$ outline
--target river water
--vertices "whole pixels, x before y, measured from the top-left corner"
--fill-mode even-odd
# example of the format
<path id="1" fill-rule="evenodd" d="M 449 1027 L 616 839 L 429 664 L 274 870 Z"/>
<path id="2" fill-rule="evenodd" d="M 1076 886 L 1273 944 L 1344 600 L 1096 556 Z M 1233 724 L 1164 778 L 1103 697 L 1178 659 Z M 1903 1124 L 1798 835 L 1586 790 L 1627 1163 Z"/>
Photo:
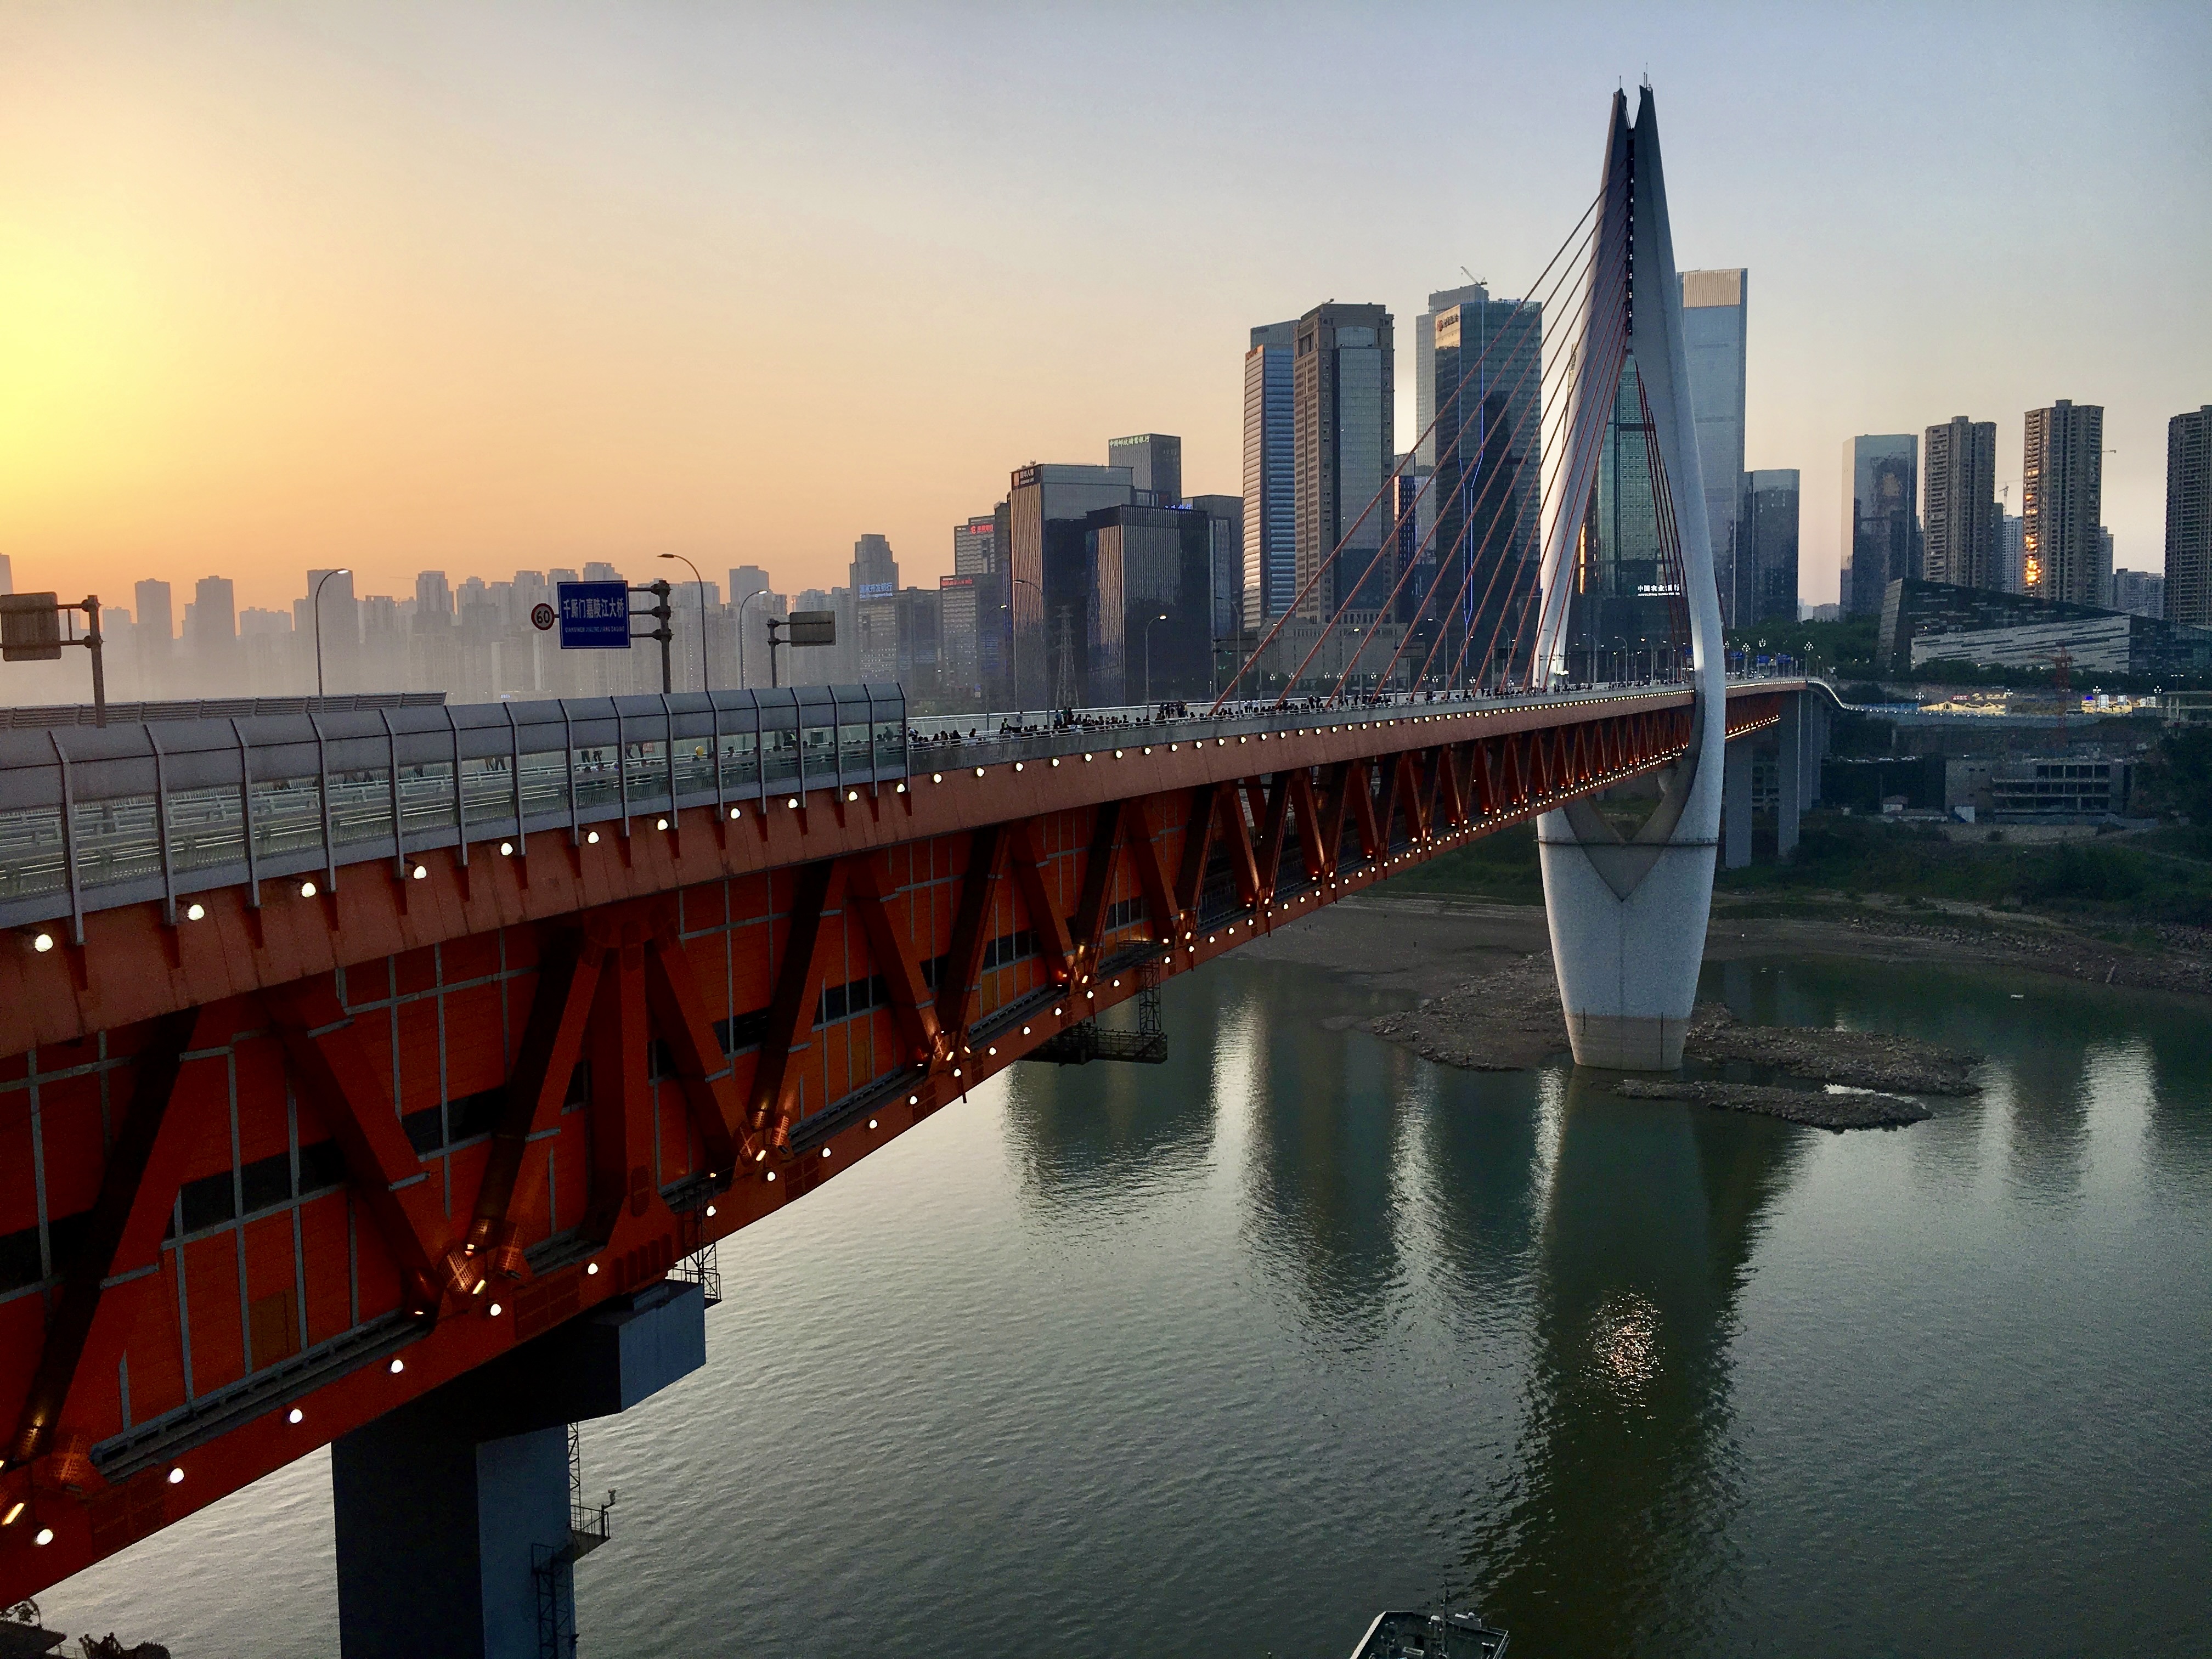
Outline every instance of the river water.
<path id="1" fill-rule="evenodd" d="M 720 1251 L 726 1302 L 708 1316 L 709 1365 L 623 1419 L 585 1425 L 586 1486 L 618 1489 L 614 1542 L 577 1569 L 585 1654 L 1340 1656 L 1382 1606 L 1480 1605 L 1527 1655 L 2212 1652 L 2212 1026 L 2203 1006 L 1998 972 L 1829 961 L 1715 965 L 1705 988 L 1753 1020 L 1899 1031 L 1989 1054 L 1985 1093 L 1907 1129 L 1839 1135 L 1690 1105 L 1617 1100 L 1570 1067 L 1484 1075 L 1437 1068 L 1349 1025 L 1383 1003 L 1340 976 L 1230 958 L 1168 986 L 1166 1066 L 1018 1067 Z M 169 1641 L 179 1659 L 336 1653 L 327 1463 L 299 1464 L 44 1597 L 54 1622 Z"/>

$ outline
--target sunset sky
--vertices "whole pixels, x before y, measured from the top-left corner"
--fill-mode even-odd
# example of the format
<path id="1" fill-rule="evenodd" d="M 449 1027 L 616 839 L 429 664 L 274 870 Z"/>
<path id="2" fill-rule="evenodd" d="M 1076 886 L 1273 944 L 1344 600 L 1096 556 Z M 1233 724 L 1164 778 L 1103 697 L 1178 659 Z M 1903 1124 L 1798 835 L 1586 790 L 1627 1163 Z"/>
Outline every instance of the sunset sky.
<path id="1" fill-rule="evenodd" d="M 20 588 L 92 589 L 126 606 L 136 579 L 234 575 L 241 605 L 289 605 L 309 565 L 352 564 L 359 592 L 410 592 L 419 568 L 463 575 L 687 553 L 718 580 L 732 563 L 762 562 L 786 590 L 841 580 L 856 535 L 887 533 L 910 581 L 950 568 L 951 524 L 1000 500 L 1011 468 L 1030 459 L 1101 461 L 1108 436 L 1151 429 L 1183 435 L 1187 490 L 1237 492 L 1246 331 L 1331 299 L 1387 302 L 1400 319 L 1400 443 L 1412 440 L 1412 318 L 1466 266 L 1510 296 L 1534 276 L 1595 191 L 1608 95 L 1648 72 L 1658 99 L 1680 264 L 1750 267 L 1749 465 L 1804 470 L 1804 599 L 1835 597 L 1841 441 L 1968 415 L 1999 422 L 1999 479 L 2018 480 L 2022 410 L 2061 397 L 2107 406 L 2106 514 L 2123 566 L 2160 568 L 2166 419 L 2212 399 L 2212 132 L 2205 120 L 2212 8 L 1745 9 L 954 7 L 46 4 L 0 4 L 0 542 Z"/>

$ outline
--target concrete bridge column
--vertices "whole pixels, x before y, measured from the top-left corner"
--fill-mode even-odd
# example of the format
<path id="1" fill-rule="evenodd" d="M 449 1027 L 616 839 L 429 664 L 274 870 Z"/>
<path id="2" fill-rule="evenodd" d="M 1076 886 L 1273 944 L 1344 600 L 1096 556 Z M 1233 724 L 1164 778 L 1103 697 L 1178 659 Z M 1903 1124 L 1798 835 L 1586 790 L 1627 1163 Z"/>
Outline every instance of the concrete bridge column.
<path id="1" fill-rule="evenodd" d="M 1731 869 L 1747 867 L 1752 861 L 1753 823 L 1753 741 L 1747 737 L 1726 744 L 1723 802 L 1723 866 Z"/>
<path id="2" fill-rule="evenodd" d="M 620 1412 L 704 1364 L 704 1300 L 698 1285 L 667 1281 L 597 1309 L 337 1440 L 331 1454 L 343 1659 L 417 1659 L 428 1653 L 465 1659 L 538 1659 L 546 1614 L 564 1632 L 574 1631 L 567 1425 Z"/>
<path id="3" fill-rule="evenodd" d="M 1778 772 L 1777 857 L 1786 860 L 1799 842 L 1801 814 L 1805 798 L 1810 693 L 1784 697 L 1780 728 Z"/>

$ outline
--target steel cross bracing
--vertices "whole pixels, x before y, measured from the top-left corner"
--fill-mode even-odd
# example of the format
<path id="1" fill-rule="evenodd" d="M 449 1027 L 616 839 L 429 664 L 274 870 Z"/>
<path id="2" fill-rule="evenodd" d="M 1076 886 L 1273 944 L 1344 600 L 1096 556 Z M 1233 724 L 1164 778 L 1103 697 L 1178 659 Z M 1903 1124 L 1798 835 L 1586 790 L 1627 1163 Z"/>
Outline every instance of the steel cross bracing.
<path id="1" fill-rule="evenodd" d="M 1506 702 L 1419 703 L 1019 736 L 887 784 L 821 787 L 744 806 L 678 806 L 663 830 L 592 842 L 549 835 L 510 858 L 453 846 L 349 877 L 332 891 L 205 890 L 201 924 L 170 927 L 159 897 L 86 914 L 84 940 L 0 956 L 0 1604 L 36 1591 L 621 1291 L 636 1288 L 802 1194 L 1046 1041 L 1171 974 L 1486 832 L 1669 763 L 1687 741 L 1689 697 L 1665 688 Z M 1742 732 L 1775 722 L 1794 682 L 1738 686 L 1729 720 Z"/>

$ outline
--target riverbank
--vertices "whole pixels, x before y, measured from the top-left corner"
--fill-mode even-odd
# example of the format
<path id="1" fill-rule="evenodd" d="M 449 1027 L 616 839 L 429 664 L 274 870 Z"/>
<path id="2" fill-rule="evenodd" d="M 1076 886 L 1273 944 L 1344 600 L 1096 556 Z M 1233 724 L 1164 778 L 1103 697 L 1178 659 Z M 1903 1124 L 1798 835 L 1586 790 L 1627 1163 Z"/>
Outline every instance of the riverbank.
<path id="1" fill-rule="evenodd" d="M 1706 942 L 1708 963 L 1776 955 L 1842 957 L 1865 961 L 1955 963 L 2033 971 L 2084 982 L 2212 997 L 2212 955 L 2199 929 L 2160 928 L 2162 949 L 2138 949 L 2094 937 L 2044 917 L 2014 917 L 1974 906 L 1922 909 L 1861 903 L 1799 902 L 1786 908 L 1717 901 Z M 1370 893 L 1323 908 L 1245 946 L 1238 955 L 1337 969 L 1413 1002 L 1445 994 L 1473 976 L 1534 952 L 1549 957 L 1548 932 L 1542 908 L 1423 893 Z"/>

